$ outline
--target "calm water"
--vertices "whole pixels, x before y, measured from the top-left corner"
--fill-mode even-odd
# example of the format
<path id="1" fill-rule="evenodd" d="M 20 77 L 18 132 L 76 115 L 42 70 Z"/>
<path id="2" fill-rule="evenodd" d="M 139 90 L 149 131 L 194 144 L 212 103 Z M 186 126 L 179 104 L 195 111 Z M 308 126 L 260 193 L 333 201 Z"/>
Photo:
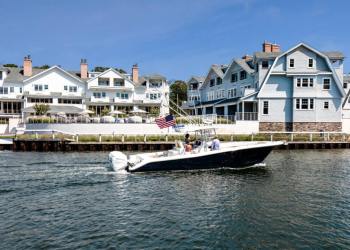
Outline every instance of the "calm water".
<path id="1" fill-rule="evenodd" d="M 196 248 L 200 249 L 225 248 L 350 248 L 350 149 L 329 151 L 275 151 L 266 160 L 268 166 L 263 169 L 253 169 L 246 171 L 227 171 L 178 172 L 118 175 L 107 170 L 107 153 L 73 153 L 69 154 L 0 152 L 0 249 L 66 249 L 87 248 L 92 249 L 161 248 Z"/>

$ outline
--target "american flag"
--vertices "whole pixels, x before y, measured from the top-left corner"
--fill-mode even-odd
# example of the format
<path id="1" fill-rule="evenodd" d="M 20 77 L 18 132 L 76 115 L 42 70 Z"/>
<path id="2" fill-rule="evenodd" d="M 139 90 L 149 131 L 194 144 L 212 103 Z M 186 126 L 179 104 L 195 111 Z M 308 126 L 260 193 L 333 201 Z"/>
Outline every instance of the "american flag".
<path id="1" fill-rule="evenodd" d="M 172 126 L 174 126 L 176 122 L 175 121 L 174 117 L 172 115 L 168 115 L 164 117 L 157 118 L 155 121 L 159 128 L 166 128 Z"/>

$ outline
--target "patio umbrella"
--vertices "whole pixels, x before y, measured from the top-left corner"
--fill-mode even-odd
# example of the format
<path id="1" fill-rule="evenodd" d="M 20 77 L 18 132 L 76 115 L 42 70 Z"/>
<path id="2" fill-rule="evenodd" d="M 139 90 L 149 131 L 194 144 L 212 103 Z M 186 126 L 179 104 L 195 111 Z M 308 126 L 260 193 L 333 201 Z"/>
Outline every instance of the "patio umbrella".
<path id="1" fill-rule="evenodd" d="M 134 109 L 134 110 L 129 112 L 129 113 L 138 114 L 144 114 L 149 113 L 144 110 L 140 109 Z"/>
<path id="2" fill-rule="evenodd" d="M 79 114 L 83 115 L 90 114 L 94 114 L 94 111 L 88 110 L 84 110 L 79 113 Z"/>
<path id="3" fill-rule="evenodd" d="M 64 112 L 57 112 L 56 115 L 59 116 L 66 116 L 66 113 Z"/>

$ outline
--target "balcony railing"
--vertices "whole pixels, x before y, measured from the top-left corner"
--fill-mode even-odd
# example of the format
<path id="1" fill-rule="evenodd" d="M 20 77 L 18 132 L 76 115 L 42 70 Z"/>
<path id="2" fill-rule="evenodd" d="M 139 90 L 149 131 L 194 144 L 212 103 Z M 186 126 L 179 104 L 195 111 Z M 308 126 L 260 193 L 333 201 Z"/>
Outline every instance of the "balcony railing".
<path id="1" fill-rule="evenodd" d="M 258 113 L 256 112 L 237 112 L 236 115 L 236 120 L 254 121 L 257 121 L 258 119 Z"/>

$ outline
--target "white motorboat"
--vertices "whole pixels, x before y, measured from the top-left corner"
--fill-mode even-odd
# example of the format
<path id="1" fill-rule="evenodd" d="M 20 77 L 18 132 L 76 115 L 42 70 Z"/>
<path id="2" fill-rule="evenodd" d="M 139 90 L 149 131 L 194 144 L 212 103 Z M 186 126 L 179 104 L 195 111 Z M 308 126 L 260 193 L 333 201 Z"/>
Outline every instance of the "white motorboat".
<path id="1" fill-rule="evenodd" d="M 233 142 L 221 143 L 219 150 L 210 150 L 211 135 L 214 129 L 202 128 L 196 131 L 201 137 L 201 143 L 190 152 L 185 152 L 182 142 L 177 142 L 178 147 L 168 151 L 148 153 L 142 153 L 128 156 L 119 151 L 114 151 L 109 154 L 109 160 L 112 166 L 115 171 L 141 172 L 152 171 L 189 170 L 204 169 L 227 168 L 240 168 L 252 166 L 262 163 L 269 153 L 276 147 L 285 143 L 283 142 Z"/>

